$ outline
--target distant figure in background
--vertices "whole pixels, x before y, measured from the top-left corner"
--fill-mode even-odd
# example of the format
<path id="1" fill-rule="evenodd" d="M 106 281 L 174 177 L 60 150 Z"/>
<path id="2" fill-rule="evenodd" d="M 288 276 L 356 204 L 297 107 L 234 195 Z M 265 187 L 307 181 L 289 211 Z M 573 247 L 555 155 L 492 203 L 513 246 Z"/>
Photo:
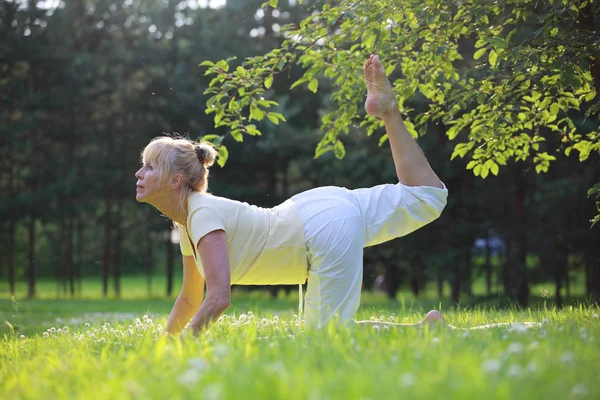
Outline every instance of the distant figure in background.
<path id="1" fill-rule="evenodd" d="M 320 327 L 334 317 L 344 323 L 353 321 L 360 302 L 363 267 L 363 249 L 410 233 L 438 218 L 446 204 L 448 191 L 433 170 L 416 142 L 406 130 L 390 83 L 378 56 L 371 55 L 364 66 L 364 77 L 368 92 L 365 105 L 366 113 L 384 120 L 398 179 L 398 184 L 384 184 L 370 188 L 351 190 L 339 187 L 321 187 L 297 194 L 277 207 L 266 209 L 206 193 L 208 169 L 214 162 L 217 153 L 211 145 L 181 138 L 159 137 L 151 141 L 142 153 L 143 166 L 134 174 L 137 178 L 136 199 L 154 206 L 175 223 L 180 233 L 180 245 L 183 258 L 183 286 L 167 322 L 166 329 L 171 335 L 179 332 L 189 323 L 195 335 L 206 328 L 230 306 L 230 285 L 235 284 L 301 284 L 308 281 L 305 303 L 305 322 L 308 327 Z M 444 321 L 440 313 L 433 311 L 417 325 L 432 321 Z M 359 324 L 381 324 L 362 320 Z M 205 282 L 206 297 L 203 301 Z"/>

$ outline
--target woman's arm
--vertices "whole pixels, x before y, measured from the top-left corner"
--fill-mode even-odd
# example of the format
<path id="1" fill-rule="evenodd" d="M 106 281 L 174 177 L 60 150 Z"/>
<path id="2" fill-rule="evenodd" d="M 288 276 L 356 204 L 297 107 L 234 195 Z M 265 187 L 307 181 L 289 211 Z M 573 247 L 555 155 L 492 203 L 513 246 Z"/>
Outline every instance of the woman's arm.
<path id="1" fill-rule="evenodd" d="M 205 329 L 225 311 L 229 307 L 231 294 L 230 289 L 230 272 L 228 255 L 227 238 L 226 233 L 222 230 L 217 230 L 209 233 L 202 238 L 198 244 L 198 249 L 202 260 L 206 282 L 206 297 L 192 320 L 190 324 L 195 336 Z"/>
<path id="2" fill-rule="evenodd" d="M 183 256 L 183 282 L 182 289 L 174 304 L 173 308 L 169 316 L 166 326 L 166 330 L 169 334 L 174 335 L 182 331 L 200 306 L 202 302 L 204 294 L 204 281 L 195 264 L 193 256 Z"/>

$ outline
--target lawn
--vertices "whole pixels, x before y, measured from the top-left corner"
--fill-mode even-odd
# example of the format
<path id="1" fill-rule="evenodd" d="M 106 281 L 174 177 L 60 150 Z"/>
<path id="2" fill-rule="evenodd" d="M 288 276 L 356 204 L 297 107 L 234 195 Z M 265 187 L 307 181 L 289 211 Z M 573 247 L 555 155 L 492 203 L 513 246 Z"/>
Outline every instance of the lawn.
<path id="1" fill-rule="evenodd" d="M 0 350 L 0 393 L 8 399 L 70 398 L 103 399 L 157 398 L 180 399 L 386 399 L 390 398 L 445 399 L 593 399 L 600 398 L 600 322 L 597 307 L 572 306 L 559 310 L 542 306 L 526 310 L 473 307 L 468 308 L 442 307 L 450 324 L 465 328 L 488 323 L 509 322 L 513 325 L 483 330 L 454 330 L 441 326 L 417 328 L 345 328 L 332 325 L 317 331 L 303 331 L 296 328 L 297 295 L 293 294 L 272 300 L 265 293 L 237 293 L 233 300 L 233 306 L 203 338 L 178 340 L 159 335 L 174 299 L 152 298 L 101 299 L 97 298 L 24 300 L 15 303 L 0 301 L 0 318 L 17 327 L 13 333 L 6 323 Z M 432 304 L 426 301 L 389 303 L 380 295 L 366 294 L 358 318 L 413 323 L 422 318 Z M 536 321 L 542 324 L 536 328 L 526 328 L 521 321 Z"/>

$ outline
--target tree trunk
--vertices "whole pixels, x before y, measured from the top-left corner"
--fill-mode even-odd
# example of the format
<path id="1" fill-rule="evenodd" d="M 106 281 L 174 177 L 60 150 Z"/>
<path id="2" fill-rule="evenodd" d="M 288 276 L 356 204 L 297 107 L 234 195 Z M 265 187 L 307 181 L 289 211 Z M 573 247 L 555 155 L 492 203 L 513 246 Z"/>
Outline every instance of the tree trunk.
<path id="1" fill-rule="evenodd" d="M 35 259 L 36 231 L 35 228 L 35 218 L 30 216 L 30 220 L 28 224 L 28 242 L 29 246 L 28 251 L 28 266 L 27 270 L 28 286 L 28 296 L 30 299 L 35 297 L 36 293 L 36 282 Z"/>
<path id="2" fill-rule="evenodd" d="M 121 221 L 122 205 L 122 198 L 117 201 L 116 219 L 115 217 L 116 222 L 114 228 L 116 230 L 116 234 L 112 236 L 116 239 L 115 240 L 113 246 L 113 253 L 114 257 L 113 266 L 114 264 L 113 273 L 113 282 L 115 294 L 117 298 L 121 298 L 121 267 L 122 229 L 120 221 Z"/>
<path id="3" fill-rule="evenodd" d="M 397 291 L 400 285 L 400 280 L 398 270 L 398 266 L 393 264 L 387 264 L 384 272 L 384 276 L 385 290 L 387 295 L 390 300 L 395 300 Z"/>
<path id="4" fill-rule="evenodd" d="M 102 279 L 103 287 L 103 296 L 107 298 L 108 292 L 108 284 L 110 271 L 112 232 L 112 220 L 111 216 L 112 202 L 112 197 L 108 182 L 105 182 L 105 204 L 104 227 L 104 235 L 103 242 L 104 240 L 103 257 Z"/>
<path id="5" fill-rule="evenodd" d="M 80 216 L 77 220 L 77 230 L 76 253 L 77 255 L 75 267 L 75 272 L 77 284 L 77 293 L 81 296 L 82 290 L 82 272 L 84 260 L 83 256 L 84 252 L 83 223 L 83 218 Z"/>
<path id="6" fill-rule="evenodd" d="M 173 286 L 174 264 L 174 251 L 170 236 L 170 230 L 166 240 L 167 248 L 167 297 L 171 297 Z"/>
<path id="7" fill-rule="evenodd" d="M 513 256 L 512 261 L 515 267 L 514 273 L 511 278 L 514 283 L 514 296 L 520 306 L 525 307 L 529 304 L 529 294 L 528 275 L 526 259 L 527 257 L 527 232 L 525 202 L 527 189 L 527 183 L 523 172 L 517 168 L 516 175 L 514 197 L 516 215 L 513 248 Z"/>
<path id="8" fill-rule="evenodd" d="M 8 231 L 7 254 L 7 274 L 8 278 L 9 290 L 12 297 L 15 293 L 15 285 L 14 246 L 15 241 L 14 239 L 15 233 L 15 229 L 13 217 L 9 217 L 8 226 Z"/>
<path id="9" fill-rule="evenodd" d="M 146 274 L 148 298 L 152 297 L 152 275 L 153 257 L 152 240 L 152 236 L 150 230 L 151 229 L 147 229 L 146 240 Z"/>

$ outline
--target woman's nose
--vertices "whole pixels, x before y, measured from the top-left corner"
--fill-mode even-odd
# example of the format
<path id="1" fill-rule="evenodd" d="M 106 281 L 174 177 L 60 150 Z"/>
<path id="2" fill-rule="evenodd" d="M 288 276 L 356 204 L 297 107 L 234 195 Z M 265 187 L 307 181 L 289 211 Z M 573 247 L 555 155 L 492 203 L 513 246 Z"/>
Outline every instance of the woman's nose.
<path id="1" fill-rule="evenodd" d="M 142 174 L 141 176 L 142 170 L 142 168 L 141 168 L 135 173 L 135 177 L 138 179 L 142 179 Z"/>

